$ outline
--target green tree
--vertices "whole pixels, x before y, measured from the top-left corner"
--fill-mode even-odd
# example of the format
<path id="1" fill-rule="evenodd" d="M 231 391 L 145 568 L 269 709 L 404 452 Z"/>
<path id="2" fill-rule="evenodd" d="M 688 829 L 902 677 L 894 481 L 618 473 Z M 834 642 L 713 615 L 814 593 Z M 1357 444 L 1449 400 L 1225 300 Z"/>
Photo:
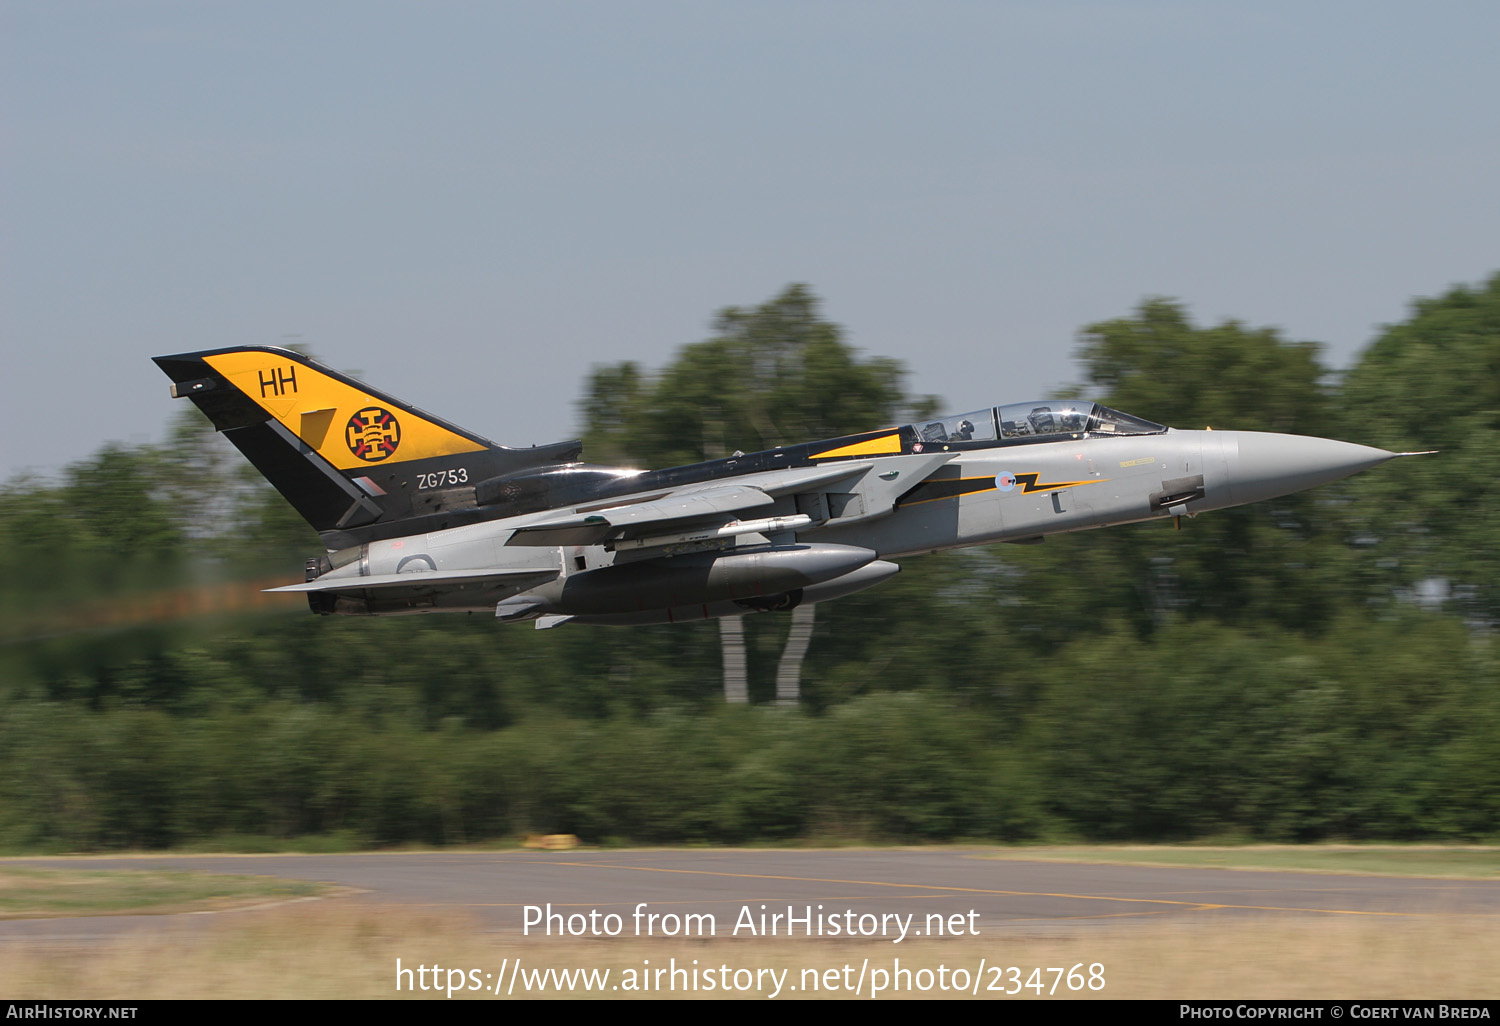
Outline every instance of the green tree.
<path id="1" fill-rule="evenodd" d="M 880 357 L 863 359 L 844 341 L 842 328 L 820 317 L 818 298 L 804 285 L 793 285 L 757 308 L 726 307 L 714 318 L 712 339 L 683 346 L 672 363 L 652 377 L 632 363 L 595 367 L 587 383 L 584 404 L 586 451 L 590 459 L 632 459 L 653 467 L 675 466 L 788 444 L 876 428 L 893 422 L 909 402 L 901 382 L 905 371 L 898 360 Z M 921 413 L 931 409 L 930 399 L 921 401 Z"/>
<path id="2" fill-rule="evenodd" d="M 1448 592 L 1466 615 L 1492 622 L 1500 620 L 1500 499 L 1500 275 L 1495 273 L 1483 286 L 1454 288 L 1442 297 L 1416 300 L 1409 320 L 1386 328 L 1347 376 L 1341 389 L 1345 430 L 1353 439 L 1397 451 L 1439 450 L 1436 455 L 1400 460 L 1376 474 L 1363 475 L 1351 482 L 1362 535 L 1370 550 L 1367 585 L 1378 595 L 1421 587 L 1434 599 Z"/>
<path id="3" fill-rule="evenodd" d="M 1273 328 L 1251 329 L 1232 319 L 1214 327 L 1195 327 L 1181 303 L 1155 296 L 1142 302 L 1132 316 L 1096 323 L 1081 330 L 1078 354 L 1087 374 L 1087 387 L 1098 391 L 1097 399 L 1174 427 L 1271 431 L 1312 435 L 1326 434 L 1333 420 L 1317 343 L 1287 341 Z"/>

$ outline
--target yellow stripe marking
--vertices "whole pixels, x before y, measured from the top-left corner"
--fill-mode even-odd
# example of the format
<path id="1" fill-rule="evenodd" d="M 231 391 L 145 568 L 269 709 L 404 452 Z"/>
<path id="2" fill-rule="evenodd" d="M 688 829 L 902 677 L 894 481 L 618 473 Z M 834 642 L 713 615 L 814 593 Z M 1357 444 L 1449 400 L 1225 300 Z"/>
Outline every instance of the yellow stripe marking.
<path id="1" fill-rule="evenodd" d="M 899 433 L 892 434 L 813 454 L 808 458 L 815 459 L 838 457 L 894 454 L 902 452 Z"/>
<path id="2" fill-rule="evenodd" d="M 1041 492 L 1075 487 L 1097 483 L 1103 483 L 1106 479 L 1087 480 L 1045 483 L 1037 481 L 1040 475 L 1034 473 L 1014 474 L 1017 484 L 1022 485 L 1022 494 L 1035 494 Z"/>

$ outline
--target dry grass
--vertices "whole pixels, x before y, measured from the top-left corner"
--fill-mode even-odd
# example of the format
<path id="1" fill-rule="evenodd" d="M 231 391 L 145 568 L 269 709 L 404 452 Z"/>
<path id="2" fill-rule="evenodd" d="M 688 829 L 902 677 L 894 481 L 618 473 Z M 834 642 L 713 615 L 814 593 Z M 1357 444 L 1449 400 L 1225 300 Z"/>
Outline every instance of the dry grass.
<path id="1" fill-rule="evenodd" d="M 441 990 L 396 991 L 396 966 L 453 969 L 498 975 L 518 957 L 524 968 L 609 968 L 611 986 L 629 971 L 677 966 L 786 971 L 781 997 L 804 997 L 802 970 L 853 969 L 886 969 L 963 968 L 973 974 L 980 964 L 1021 967 L 1023 983 L 1031 969 L 1102 962 L 1107 983 L 1097 996 L 1116 998 L 1478 998 L 1495 996 L 1494 961 L 1500 949 L 1500 919 L 1486 917 L 1282 916 L 1259 918 L 1206 913 L 1200 918 L 1079 929 L 1066 935 L 1028 937 L 1013 927 L 976 938 L 889 943 L 819 939 L 601 940 L 529 939 L 483 932 L 466 916 L 344 898 L 167 923 L 162 930 L 115 942 L 74 947 L 0 944 L 0 979 L 12 999 L 373 998 L 447 999 Z M 1008 975 L 984 973 L 978 996 L 1000 997 L 986 989 L 993 982 L 1013 988 Z M 940 997 L 937 990 L 902 996 Z M 764 999 L 768 992 L 752 990 L 744 995 Z"/>

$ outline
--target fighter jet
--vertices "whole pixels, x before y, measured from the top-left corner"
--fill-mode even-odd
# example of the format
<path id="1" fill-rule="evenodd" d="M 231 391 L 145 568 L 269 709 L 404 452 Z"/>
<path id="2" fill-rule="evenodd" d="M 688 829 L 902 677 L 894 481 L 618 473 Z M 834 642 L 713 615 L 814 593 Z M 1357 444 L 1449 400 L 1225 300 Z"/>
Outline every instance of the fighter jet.
<path id="1" fill-rule="evenodd" d="M 1178 430 L 1088 401 L 1057 399 L 988 407 L 959 415 L 661 470 L 639 470 L 583 463 L 580 441 L 508 449 L 291 351 L 268 347 L 238 347 L 155 358 L 172 381 L 172 395 L 193 401 L 321 536 L 326 552 L 306 562 L 306 583 L 270 590 L 306 593 L 314 613 L 368 615 L 483 611 L 504 621 L 628 625 L 704 620 L 829 601 L 873 586 L 899 572 L 898 559 L 938 550 L 998 542 L 1034 543 L 1047 535 L 1198 513 L 1251 503 L 1329 483 L 1404 454 L 1328 439 L 1262 432 Z"/>

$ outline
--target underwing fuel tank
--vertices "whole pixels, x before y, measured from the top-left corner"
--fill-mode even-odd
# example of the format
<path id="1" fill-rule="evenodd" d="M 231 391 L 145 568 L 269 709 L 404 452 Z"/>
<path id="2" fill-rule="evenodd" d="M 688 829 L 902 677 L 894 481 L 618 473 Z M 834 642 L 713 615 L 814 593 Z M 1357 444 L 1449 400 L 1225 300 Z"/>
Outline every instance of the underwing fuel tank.
<path id="1" fill-rule="evenodd" d="M 588 615 L 555 618 L 582 624 L 629 626 L 665 623 L 677 623 L 762 612 L 783 612 L 801 605 L 808 605 L 843 597 L 872 587 L 894 576 L 901 569 L 897 563 L 881 560 L 876 560 L 854 571 L 824 583 L 771 596 L 747 600 L 729 600 L 605 615 Z M 544 617 L 538 626 L 551 626 Z"/>
<path id="2" fill-rule="evenodd" d="M 530 619 L 540 615 L 592 616 L 641 613 L 724 602 L 754 603 L 846 576 L 877 560 L 877 552 L 863 547 L 833 544 L 793 544 L 762 547 L 748 551 L 707 552 L 623 563 L 571 575 L 499 603 L 495 615 L 502 620 Z"/>

